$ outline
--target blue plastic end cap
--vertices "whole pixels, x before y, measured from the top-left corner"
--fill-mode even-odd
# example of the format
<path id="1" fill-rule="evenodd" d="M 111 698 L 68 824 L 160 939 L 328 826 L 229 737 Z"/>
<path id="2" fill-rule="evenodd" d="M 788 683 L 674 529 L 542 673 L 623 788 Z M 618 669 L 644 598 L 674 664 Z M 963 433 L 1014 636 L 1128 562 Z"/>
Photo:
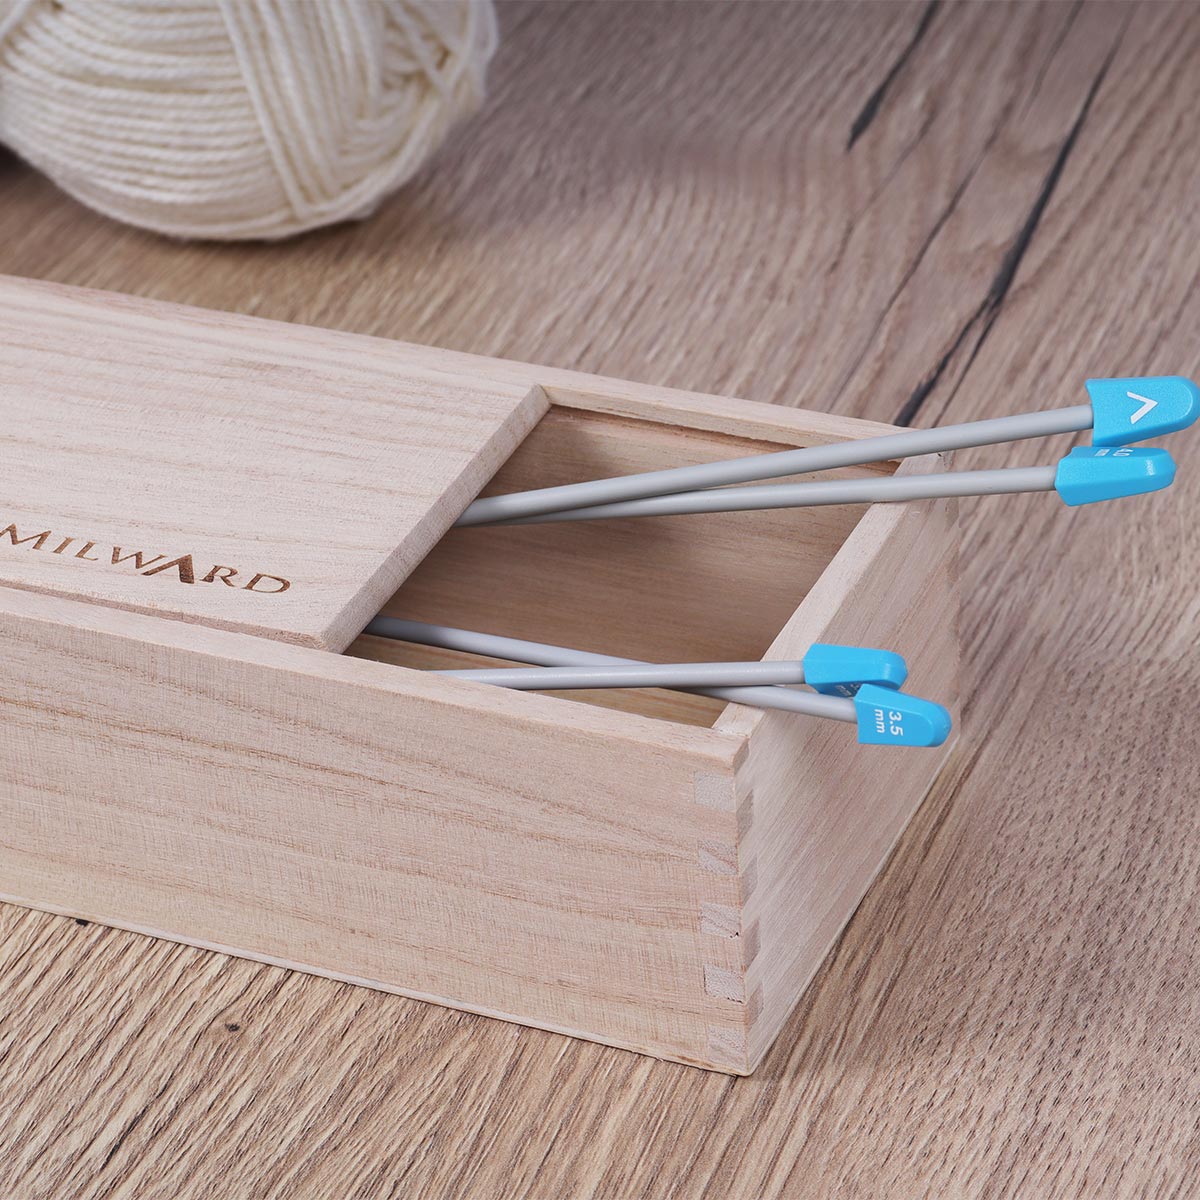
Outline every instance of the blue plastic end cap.
<path id="1" fill-rule="evenodd" d="M 1179 376 L 1087 380 L 1086 385 L 1093 411 L 1093 446 L 1119 446 L 1147 440 L 1188 427 L 1200 417 L 1200 388 L 1189 379 Z"/>
<path id="2" fill-rule="evenodd" d="M 1167 451 L 1155 448 L 1133 447 L 1077 447 L 1058 463 L 1054 487 L 1067 506 L 1075 506 L 1152 492 L 1168 487 L 1175 478 L 1175 463 Z"/>
<path id="3" fill-rule="evenodd" d="M 861 687 L 854 699 L 857 716 L 858 740 L 861 744 L 907 745 L 932 747 L 942 745 L 950 733 L 952 724 L 949 712 L 939 704 L 922 698 L 868 684 Z"/>
<path id="4" fill-rule="evenodd" d="M 895 690 L 902 686 L 908 675 L 905 659 L 894 652 L 873 648 L 814 643 L 803 658 L 804 682 L 818 693 L 853 698 L 864 683 Z"/>

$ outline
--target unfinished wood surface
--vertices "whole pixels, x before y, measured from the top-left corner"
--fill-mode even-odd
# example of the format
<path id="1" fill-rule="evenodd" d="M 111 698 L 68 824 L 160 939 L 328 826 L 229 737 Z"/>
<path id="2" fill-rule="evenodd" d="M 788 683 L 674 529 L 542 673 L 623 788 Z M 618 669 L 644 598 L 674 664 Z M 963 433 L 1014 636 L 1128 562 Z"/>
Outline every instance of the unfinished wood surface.
<path id="1" fill-rule="evenodd" d="M 789 1015 L 799 995 L 842 930 L 842 913 L 856 905 L 913 815 L 913 796 L 930 765 L 916 757 L 882 753 L 884 747 L 859 747 L 856 756 L 839 755 L 835 730 L 820 726 L 802 741 L 778 714 L 732 705 L 716 722 L 717 731 L 750 735 L 746 761 L 739 772 L 739 865 L 743 882 L 741 933 L 745 957 L 745 987 L 754 1009 L 747 1059 L 757 1065 Z M 873 508 L 853 532 L 830 569 L 818 581 L 768 652 L 770 658 L 792 658 L 817 641 L 892 647 L 911 665 L 907 689 L 945 704 L 960 724 L 958 681 L 958 562 L 952 537 L 953 501 Z M 928 459 L 911 459 L 899 468 L 905 475 L 929 466 Z M 948 746 L 924 753 L 945 761 L 955 739 Z"/>
<path id="2" fill-rule="evenodd" d="M 13 908 L 3 910 L 0 1039 L 0 1181 L 19 1199 L 210 1197 L 631 1197 L 1188 1196 L 1199 1170 L 1200 984 L 1194 897 L 1200 890 L 1200 757 L 1196 754 L 1198 491 L 1193 432 L 1173 440 L 1181 476 L 1170 493 L 1073 512 L 1040 495 L 964 503 L 964 735 L 948 769 L 756 1076 L 736 1081 L 400 999 Z M 1193 320 L 1200 265 L 1200 150 L 1194 119 L 1200 27 L 1191 4 L 598 5 L 506 6 L 489 110 L 460 133 L 422 180 L 368 222 L 272 247 L 181 246 L 117 227 L 77 207 L 12 159 L 0 169 L 0 264 L 3 270 L 682 386 L 924 425 L 1079 402 L 1086 375 L 1200 371 Z M 1031 446 L 959 456 L 960 467 L 1040 462 L 1061 449 Z"/>
<path id="3" fill-rule="evenodd" d="M 533 1024 L 669 1057 L 746 1071 L 745 1011 L 704 985 L 715 953 L 699 927 L 704 905 L 737 903 L 737 873 L 708 870 L 705 851 L 736 859 L 737 814 L 707 795 L 731 794 L 744 738 L 401 670 L 395 666 L 6 589 L 0 596 L 0 634 L 8 648 L 1 705 L 8 733 L 0 757 L 5 787 L 0 897 Z M 907 790 L 914 804 L 931 779 L 928 762 Z"/>
<path id="4" fill-rule="evenodd" d="M 5 467 L 0 492 L 0 583 L 339 650 L 351 640 L 544 413 L 548 401 L 538 390 L 510 382 L 476 383 L 407 373 L 388 342 L 187 309 L 153 309 L 110 293 L 76 292 L 0 277 L 0 449 Z"/>

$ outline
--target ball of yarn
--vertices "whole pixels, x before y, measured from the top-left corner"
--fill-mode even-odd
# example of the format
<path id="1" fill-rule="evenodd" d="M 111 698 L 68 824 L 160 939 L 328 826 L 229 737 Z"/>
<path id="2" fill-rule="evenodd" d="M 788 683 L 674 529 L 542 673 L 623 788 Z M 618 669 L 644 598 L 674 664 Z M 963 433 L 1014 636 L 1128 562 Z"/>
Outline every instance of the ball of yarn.
<path id="1" fill-rule="evenodd" d="M 171 235 L 225 239 L 273 238 L 369 213 L 383 196 L 410 178 L 442 140 L 452 121 L 476 108 L 482 99 L 485 69 L 497 43 L 492 0 L 0 0 L 0 139 L 77 199 L 116 219 Z"/>

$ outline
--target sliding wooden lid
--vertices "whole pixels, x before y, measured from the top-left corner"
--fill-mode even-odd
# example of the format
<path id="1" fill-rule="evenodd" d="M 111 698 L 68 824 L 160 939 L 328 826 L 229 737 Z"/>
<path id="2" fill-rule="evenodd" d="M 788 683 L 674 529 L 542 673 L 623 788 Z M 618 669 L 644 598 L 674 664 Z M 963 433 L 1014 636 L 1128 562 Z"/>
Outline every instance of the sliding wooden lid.
<path id="1" fill-rule="evenodd" d="M 343 649 L 411 571 L 541 416 L 547 403 L 538 388 L 413 368 L 399 343 L 0 277 L 0 583 L 335 650 Z"/>

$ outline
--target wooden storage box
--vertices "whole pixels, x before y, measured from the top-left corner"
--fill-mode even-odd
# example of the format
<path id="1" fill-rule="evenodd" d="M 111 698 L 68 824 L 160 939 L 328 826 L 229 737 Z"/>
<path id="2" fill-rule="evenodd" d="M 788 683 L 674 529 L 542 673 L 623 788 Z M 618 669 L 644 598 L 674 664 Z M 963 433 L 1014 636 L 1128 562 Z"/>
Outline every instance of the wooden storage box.
<path id="1" fill-rule="evenodd" d="M 911 690 L 955 708 L 957 647 L 953 509 L 942 503 L 446 531 L 473 496 L 875 434 L 885 426 L 37 283 L 0 279 L 0 398 L 4 459 L 0 482 L 0 618 L 6 657 L 0 680 L 0 895 L 9 900 L 728 1072 L 753 1070 L 937 774 L 947 751 L 858 746 L 851 726 L 662 692 L 524 694 L 441 678 L 418 669 L 479 661 L 356 635 L 376 611 L 657 661 L 797 657 L 815 639 L 886 646 L 908 657 Z M 904 473 L 944 469 L 933 457 L 903 463 Z"/>

